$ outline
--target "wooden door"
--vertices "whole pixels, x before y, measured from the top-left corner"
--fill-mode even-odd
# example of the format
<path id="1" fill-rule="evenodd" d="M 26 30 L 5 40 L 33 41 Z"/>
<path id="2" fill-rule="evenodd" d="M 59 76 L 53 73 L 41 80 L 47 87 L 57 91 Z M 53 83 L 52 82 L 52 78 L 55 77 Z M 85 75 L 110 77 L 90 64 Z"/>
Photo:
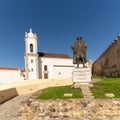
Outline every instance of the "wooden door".
<path id="1" fill-rule="evenodd" d="M 48 73 L 44 73 L 44 79 L 48 79 Z"/>

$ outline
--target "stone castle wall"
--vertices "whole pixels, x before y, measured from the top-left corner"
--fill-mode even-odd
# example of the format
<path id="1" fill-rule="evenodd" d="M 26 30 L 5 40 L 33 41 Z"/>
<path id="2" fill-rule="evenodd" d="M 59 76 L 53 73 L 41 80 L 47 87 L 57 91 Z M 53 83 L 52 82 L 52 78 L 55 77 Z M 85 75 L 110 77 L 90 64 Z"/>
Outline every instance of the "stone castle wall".
<path id="1" fill-rule="evenodd" d="M 114 39 L 114 40 L 109 46 L 102 54 L 93 64 L 92 70 L 93 74 L 93 75 L 104 76 L 116 77 L 120 77 L 120 35 L 118 35 L 117 38 Z"/>

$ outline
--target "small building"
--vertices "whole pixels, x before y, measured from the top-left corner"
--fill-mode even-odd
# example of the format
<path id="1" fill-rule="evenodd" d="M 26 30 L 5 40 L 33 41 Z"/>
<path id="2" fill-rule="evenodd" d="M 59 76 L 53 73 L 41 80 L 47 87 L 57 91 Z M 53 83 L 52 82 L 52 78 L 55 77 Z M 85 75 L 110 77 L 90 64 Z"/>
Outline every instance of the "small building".
<path id="1" fill-rule="evenodd" d="M 19 82 L 23 80 L 24 80 L 25 76 L 25 71 L 23 70 L 21 70 L 17 68 L 12 68 L 4 67 L 0 67 L 0 83 L 14 83 Z"/>

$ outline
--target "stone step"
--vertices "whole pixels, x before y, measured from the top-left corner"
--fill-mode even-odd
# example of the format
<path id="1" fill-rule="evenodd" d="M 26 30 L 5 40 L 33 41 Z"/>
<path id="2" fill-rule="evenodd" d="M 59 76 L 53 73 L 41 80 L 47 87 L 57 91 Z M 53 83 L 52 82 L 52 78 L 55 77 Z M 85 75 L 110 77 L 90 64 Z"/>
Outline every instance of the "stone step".
<path id="1" fill-rule="evenodd" d="M 91 96 L 93 96 L 89 94 L 85 94 L 84 97 L 87 96 L 85 97 Z"/>
<path id="2" fill-rule="evenodd" d="M 92 92 L 88 89 L 82 89 L 80 90 L 85 91 L 88 92 L 86 91 Z"/>
<path id="3" fill-rule="evenodd" d="M 85 94 L 84 97 L 88 97 L 93 95 Z"/>
<path id="4" fill-rule="evenodd" d="M 84 97 L 93 97 L 95 96 L 89 95 L 84 95 Z"/>
<path id="5" fill-rule="evenodd" d="M 83 90 L 89 90 L 90 92 L 90 89 L 88 88 L 80 88 Z"/>
<path id="6" fill-rule="evenodd" d="M 82 92 L 83 91 L 89 92 L 87 91 L 91 92 L 92 91 L 88 88 L 81 88 Z"/>
<path id="7" fill-rule="evenodd" d="M 90 88 L 94 86 L 93 84 L 89 83 L 74 83 L 74 86 L 75 88 L 86 87 Z"/>
<path id="8" fill-rule="evenodd" d="M 90 89 L 85 89 L 81 88 L 81 90 L 88 91 L 90 91 Z"/>
<path id="9" fill-rule="evenodd" d="M 82 91 L 83 94 L 93 94 L 90 92 L 84 92 Z"/>
<path id="10" fill-rule="evenodd" d="M 80 83 L 80 85 L 79 83 L 80 87 L 94 87 L 94 85 L 90 83 Z"/>
<path id="11" fill-rule="evenodd" d="M 84 99 L 94 99 L 94 96 L 92 96 L 92 91 L 91 93 L 90 87 L 94 87 L 93 86 L 92 84 L 80 84 L 80 88 L 84 97 Z"/>
<path id="12" fill-rule="evenodd" d="M 92 92 L 89 90 L 84 90 L 82 89 L 83 92 Z"/>
<path id="13" fill-rule="evenodd" d="M 87 97 L 93 98 L 94 96 L 89 95 L 85 95 L 84 98 L 89 98 Z"/>
<path id="14" fill-rule="evenodd" d="M 94 96 L 84 96 L 84 99 L 94 99 Z"/>
<path id="15" fill-rule="evenodd" d="M 90 92 L 81 92 L 84 94 L 93 94 Z"/>
<path id="16" fill-rule="evenodd" d="M 83 96 L 84 96 L 84 99 L 94 99 L 94 96 L 92 96 L 92 91 L 91 93 L 90 88 L 85 86 L 86 87 L 82 86 L 81 88 Z"/>
<path id="17" fill-rule="evenodd" d="M 83 90 L 81 91 L 88 92 L 92 92 L 89 90 Z"/>
<path id="18" fill-rule="evenodd" d="M 79 86 L 82 88 L 91 88 L 88 86 Z"/>

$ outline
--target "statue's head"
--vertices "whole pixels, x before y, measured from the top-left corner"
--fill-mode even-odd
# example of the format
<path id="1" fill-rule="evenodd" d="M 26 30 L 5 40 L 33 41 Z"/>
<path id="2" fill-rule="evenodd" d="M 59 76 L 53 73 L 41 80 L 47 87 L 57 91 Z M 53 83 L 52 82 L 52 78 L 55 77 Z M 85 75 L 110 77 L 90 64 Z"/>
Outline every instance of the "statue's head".
<path id="1" fill-rule="evenodd" d="M 82 37 L 79 36 L 78 38 L 77 36 L 77 40 L 82 40 Z"/>

